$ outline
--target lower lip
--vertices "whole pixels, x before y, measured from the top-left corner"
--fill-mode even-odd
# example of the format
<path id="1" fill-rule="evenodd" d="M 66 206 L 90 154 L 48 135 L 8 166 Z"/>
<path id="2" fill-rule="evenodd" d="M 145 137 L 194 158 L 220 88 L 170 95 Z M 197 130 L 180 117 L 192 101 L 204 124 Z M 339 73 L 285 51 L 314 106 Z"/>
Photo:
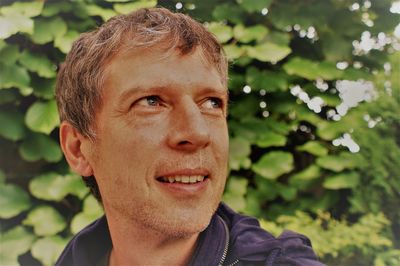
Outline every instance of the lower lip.
<path id="1" fill-rule="evenodd" d="M 205 190 L 209 182 L 209 178 L 205 178 L 202 182 L 192 183 L 176 183 L 162 182 L 158 182 L 161 186 L 163 188 L 171 192 L 175 195 L 192 195 L 200 193 Z"/>

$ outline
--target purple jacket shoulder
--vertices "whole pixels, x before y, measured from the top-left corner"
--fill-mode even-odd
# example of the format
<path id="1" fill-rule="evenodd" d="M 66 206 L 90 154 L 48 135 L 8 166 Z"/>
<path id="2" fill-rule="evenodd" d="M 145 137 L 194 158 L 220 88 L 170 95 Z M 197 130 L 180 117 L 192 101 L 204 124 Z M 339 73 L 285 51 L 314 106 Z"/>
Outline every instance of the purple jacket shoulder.
<path id="1" fill-rule="evenodd" d="M 260 227 L 259 222 L 254 218 L 238 214 L 222 203 L 217 212 L 228 223 L 230 230 L 230 253 L 228 256 L 226 265 L 282 265 L 305 266 L 320 266 L 324 265 L 318 259 L 312 248 L 311 242 L 306 236 L 290 231 L 286 231 L 276 238 Z"/>

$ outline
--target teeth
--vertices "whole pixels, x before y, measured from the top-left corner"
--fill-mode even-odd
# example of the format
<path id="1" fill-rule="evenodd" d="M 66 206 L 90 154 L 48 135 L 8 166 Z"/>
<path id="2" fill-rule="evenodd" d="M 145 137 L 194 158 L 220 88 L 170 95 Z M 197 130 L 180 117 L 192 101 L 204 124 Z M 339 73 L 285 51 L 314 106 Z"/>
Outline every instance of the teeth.
<path id="1" fill-rule="evenodd" d="M 203 181 L 205 177 L 200 175 L 196 176 L 176 176 L 162 177 L 162 181 L 171 183 L 175 183 L 176 182 L 188 184 L 189 183 L 194 183 L 201 182 Z"/>

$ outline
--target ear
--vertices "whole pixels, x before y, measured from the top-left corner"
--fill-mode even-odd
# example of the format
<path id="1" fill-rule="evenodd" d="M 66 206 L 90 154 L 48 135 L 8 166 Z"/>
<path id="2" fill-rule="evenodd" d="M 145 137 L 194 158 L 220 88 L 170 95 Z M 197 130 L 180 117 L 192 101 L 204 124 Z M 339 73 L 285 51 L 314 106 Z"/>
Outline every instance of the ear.
<path id="1" fill-rule="evenodd" d="M 89 154 L 85 154 L 83 150 L 83 144 L 90 141 L 87 137 L 83 136 L 77 129 L 68 122 L 63 121 L 60 126 L 59 134 L 61 147 L 66 159 L 72 170 L 76 172 L 82 176 L 89 176 L 93 175 L 93 170 L 91 166 L 88 158 Z"/>

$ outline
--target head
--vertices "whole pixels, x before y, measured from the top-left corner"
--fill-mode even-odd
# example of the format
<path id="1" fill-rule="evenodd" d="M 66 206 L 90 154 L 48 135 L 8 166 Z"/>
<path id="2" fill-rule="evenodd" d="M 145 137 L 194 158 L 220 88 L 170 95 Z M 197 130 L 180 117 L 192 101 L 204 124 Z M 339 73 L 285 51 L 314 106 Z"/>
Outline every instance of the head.
<path id="1" fill-rule="evenodd" d="M 75 42 L 58 74 L 56 93 L 60 116 L 60 142 L 68 163 L 77 172 L 90 184 L 93 193 L 103 204 L 107 215 L 129 220 L 163 233 L 167 232 L 173 235 L 191 234 L 200 231 L 206 227 L 221 198 L 227 173 L 228 143 L 226 120 L 227 94 L 226 82 L 227 76 L 227 62 L 220 44 L 203 26 L 186 15 L 173 13 L 163 8 L 142 9 L 130 14 L 115 17 L 93 32 L 85 33 Z"/>

